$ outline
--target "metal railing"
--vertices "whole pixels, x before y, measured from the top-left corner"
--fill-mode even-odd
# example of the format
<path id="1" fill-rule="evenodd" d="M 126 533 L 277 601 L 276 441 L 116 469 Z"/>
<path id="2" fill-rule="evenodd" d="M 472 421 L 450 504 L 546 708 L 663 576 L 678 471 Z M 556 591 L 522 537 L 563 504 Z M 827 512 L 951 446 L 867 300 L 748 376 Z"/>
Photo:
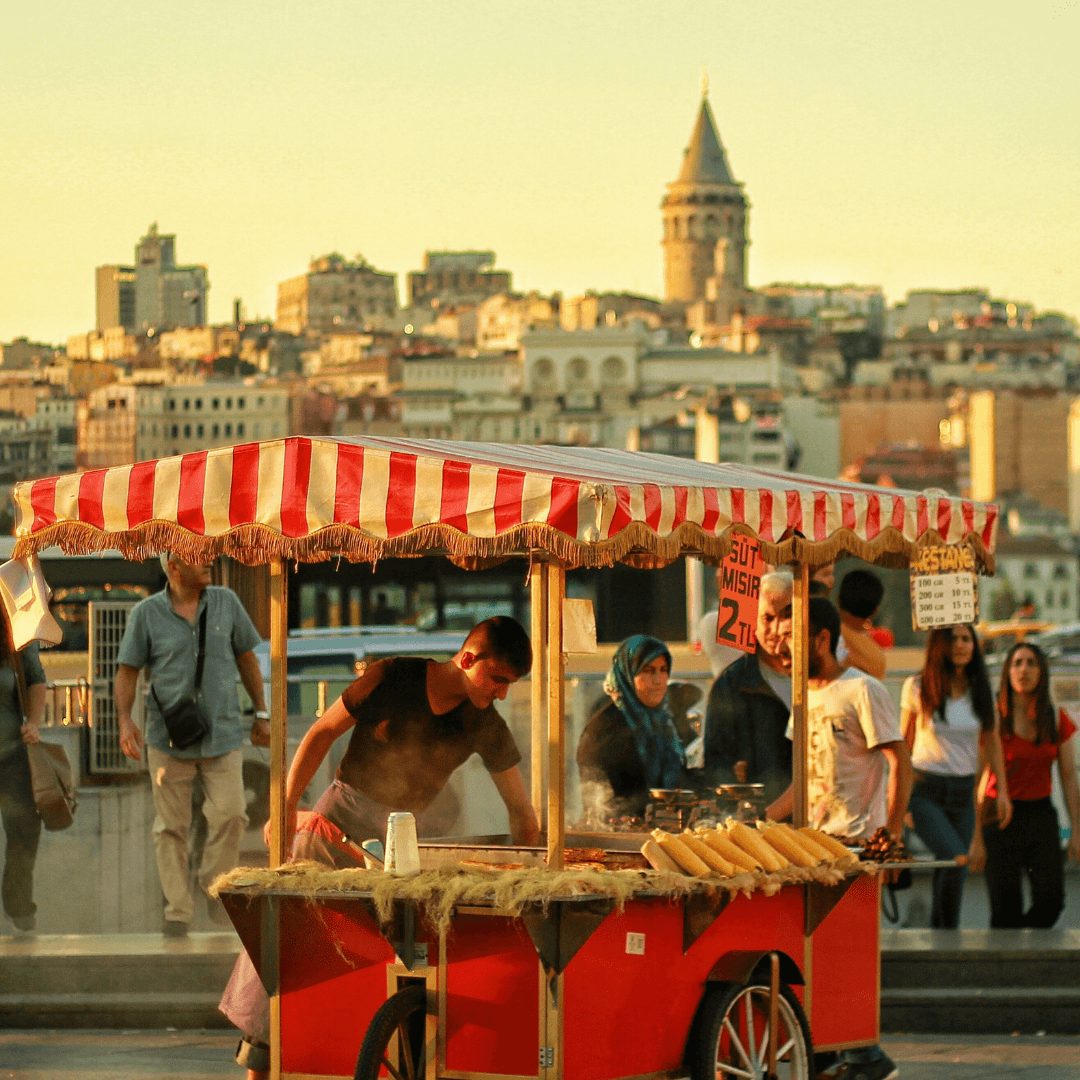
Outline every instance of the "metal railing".
<path id="1" fill-rule="evenodd" d="M 47 693 L 43 726 L 83 726 L 89 723 L 89 682 L 84 676 L 74 679 L 63 679 L 50 681 L 45 684 Z"/>

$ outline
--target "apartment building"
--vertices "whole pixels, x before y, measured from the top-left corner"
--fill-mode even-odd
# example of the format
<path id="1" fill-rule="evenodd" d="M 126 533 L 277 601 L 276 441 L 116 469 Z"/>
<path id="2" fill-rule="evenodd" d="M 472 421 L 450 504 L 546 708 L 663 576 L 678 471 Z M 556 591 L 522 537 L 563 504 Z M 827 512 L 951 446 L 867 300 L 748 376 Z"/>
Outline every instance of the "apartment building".
<path id="1" fill-rule="evenodd" d="M 289 392 L 285 388 L 250 385 L 243 381 L 212 380 L 205 382 L 133 388 L 136 419 L 134 438 L 135 460 L 145 460 L 242 443 L 285 437 L 291 433 Z"/>

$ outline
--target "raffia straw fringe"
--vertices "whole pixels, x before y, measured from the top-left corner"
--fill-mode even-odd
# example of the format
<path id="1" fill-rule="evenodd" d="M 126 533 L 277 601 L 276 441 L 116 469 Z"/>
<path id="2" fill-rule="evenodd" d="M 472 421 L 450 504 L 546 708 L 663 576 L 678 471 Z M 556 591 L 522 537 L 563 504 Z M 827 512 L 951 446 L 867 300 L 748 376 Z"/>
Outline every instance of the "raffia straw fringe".
<path id="1" fill-rule="evenodd" d="M 352 562 L 374 563 L 383 559 L 442 554 L 466 569 L 480 569 L 531 551 L 543 551 L 568 567 L 606 567 L 619 562 L 645 569 L 660 568 L 690 553 L 715 566 L 729 553 L 733 534 L 755 535 L 748 527 L 734 523 L 718 537 L 687 521 L 663 538 L 642 522 L 633 522 L 607 541 L 581 541 L 545 524 L 519 524 L 494 537 L 468 536 L 449 524 L 428 524 L 393 538 L 378 538 L 355 525 L 333 524 L 302 537 L 287 537 L 265 525 L 247 524 L 216 536 L 201 536 L 171 521 L 151 521 L 128 531 L 108 532 L 81 521 L 59 521 L 32 534 L 23 533 L 17 540 L 14 556 L 19 559 L 57 545 L 69 555 L 85 555 L 115 549 L 130 560 L 143 560 L 170 550 L 188 562 L 207 562 L 225 554 L 243 564 L 256 565 L 275 557 L 298 562 L 318 562 L 341 556 Z M 823 565 L 846 553 L 881 566 L 904 567 L 917 547 L 944 545 L 944 539 L 933 529 L 913 543 L 891 526 L 869 542 L 847 529 L 840 529 L 826 540 L 814 543 L 798 537 L 776 543 L 761 541 L 762 558 L 775 565 L 801 560 L 812 566 Z M 988 574 L 994 573 L 994 559 L 973 531 L 962 540 L 973 548 L 978 565 Z"/>
<path id="2" fill-rule="evenodd" d="M 518 916 L 527 906 L 539 904 L 544 909 L 555 899 L 588 895 L 613 899 L 620 911 L 636 893 L 657 891 L 673 899 L 695 893 L 751 896 L 756 891 L 772 896 L 785 885 L 816 881 L 833 886 L 852 874 L 877 872 L 875 863 L 847 863 L 843 868 L 826 865 L 810 868 L 791 867 L 777 873 L 745 873 L 732 878 L 695 879 L 679 874 L 651 871 L 549 870 L 541 868 L 489 871 L 477 868 L 443 867 L 406 878 L 376 870 L 356 869 L 333 870 L 314 862 L 292 862 L 275 869 L 238 867 L 218 877 L 209 890 L 215 898 L 222 889 L 241 889 L 248 895 L 285 891 L 315 902 L 324 893 L 347 892 L 370 894 L 378 918 L 385 926 L 392 918 L 394 901 L 406 900 L 420 905 L 429 924 L 439 933 L 448 932 L 455 908 L 460 905 L 490 905 L 501 915 Z"/>

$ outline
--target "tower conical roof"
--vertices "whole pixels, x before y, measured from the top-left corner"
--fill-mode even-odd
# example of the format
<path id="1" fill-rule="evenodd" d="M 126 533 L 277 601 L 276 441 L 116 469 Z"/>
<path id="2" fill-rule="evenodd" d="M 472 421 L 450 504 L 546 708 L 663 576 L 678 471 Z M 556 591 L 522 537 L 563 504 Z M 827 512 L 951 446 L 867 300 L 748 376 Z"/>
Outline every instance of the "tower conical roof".
<path id="1" fill-rule="evenodd" d="M 714 118 L 707 98 L 703 97 L 701 106 L 689 145 L 685 151 L 683 163 L 677 183 L 707 183 L 735 185 L 724 150 L 717 133 Z"/>

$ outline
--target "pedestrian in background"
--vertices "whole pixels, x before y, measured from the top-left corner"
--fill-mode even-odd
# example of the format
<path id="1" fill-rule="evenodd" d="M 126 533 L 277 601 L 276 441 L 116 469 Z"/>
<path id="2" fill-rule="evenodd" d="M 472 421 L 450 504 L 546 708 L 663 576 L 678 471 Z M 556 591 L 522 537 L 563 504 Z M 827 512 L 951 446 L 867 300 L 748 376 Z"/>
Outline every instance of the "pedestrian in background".
<path id="1" fill-rule="evenodd" d="M 1005 657 L 997 702 L 1005 771 L 1013 815 L 1003 828 L 996 813 L 999 778 L 990 774 L 981 803 L 981 830 L 977 831 L 972 848 L 971 868 L 976 871 L 985 865 L 991 908 L 991 928 L 1052 928 L 1064 907 L 1063 857 L 1057 814 L 1051 800 L 1052 768 L 1056 759 L 1071 828 L 1067 856 L 1080 862 L 1080 801 L 1073 739 L 1076 727 L 1066 710 L 1056 710 L 1050 695 L 1050 671 L 1044 652 L 1035 644 L 1024 641 L 1013 646 Z M 1025 873 L 1031 886 L 1032 906 L 1023 911 L 1022 880 Z"/>
<path id="2" fill-rule="evenodd" d="M 841 638 L 836 650 L 836 660 L 844 667 L 857 669 L 879 680 L 885 677 L 887 663 L 884 651 L 871 635 L 872 621 L 879 609 L 884 595 L 884 587 L 880 579 L 870 571 L 856 569 L 848 572 L 841 581 L 837 603 L 841 620 Z"/>
<path id="3" fill-rule="evenodd" d="M 6 838 L 1 894 L 4 911 L 19 932 L 32 933 L 36 925 L 36 906 L 33 900 L 32 878 L 41 829 L 41 821 L 34 802 L 29 761 L 26 745 L 37 743 L 46 701 L 46 678 L 38 657 L 38 645 L 34 641 L 19 653 L 11 645 L 11 632 L 7 617 L 0 605 L 0 744 L 0 814 Z M 20 668 L 27 690 L 27 716 L 23 716 L 17 684 L 16 666 Z"/>
<path id="4" fill-rule="evenodd" d="M 192 814 L 192 786 L 197 773 L 202 781 L 205 797 L 203 808 L 208 830 L 197 881 L 204 892 L 217 876 L 238 864 L 240 839 L 248 822 L 242 772 L 242 730 L 236 682 L 239 675 L 256 710 L 250 738 L 258 745 L 268 745 L 269 731 L 261 671 L 253 650 L 261 639 L 236 594 L 227 588 L 210 586 L 211 565 L 186 563 L 172 553 L 161 556 L 168 580 L 166 588 L 137 604 L 131 612 L 118 655 L 119 666 L 114 683 L 122 750 L 129 758 L 140 759 L 143 739 L 131 718 L 139 670 L 148 668 L 152 691 L 147 697 L 146 748 L 156 814 L 153 831 L 159 874 L 165 899 L 162 932 L 168 936 L 183 936 L 195 912 L 189 881 L 188 837 Z M 206 733 L 190 746 L 177 746 L 166 718 L 178 704 L 193 697 L 201 704 Z M 207 897 L 207 910 L 213 922 L 228 922 L 222 907 Z"/>
<path id="5" fill-rule="evenodd" d="M 710 785 L 737 783 L 764 783 L 764 795 L 771 801 L 790 785 L 792 774 L 791 745 L 785 734 L 792 701 L 790 637 L 793 581 L 790 572 L 772 571 L 761 578 L 755 653 L 743 654 L 716 679 L 708 697 L 705 725 L 704 766 Z"/>
<path id="6" fill-rule="evenodd" d="M 634 635 L 619 644 L 603 686 L 610 700 L 590 717 L 580 739 L 576 756 L 582 782 L 607 784 L 612 790 L 612 809 L 616 815 L 643 816 L 651 788 L 671 789 L 685 787 L 686 758 L 666 700 L 672 662 L 670 652 L 663 642 L 647 635 Z"/>
<path id="7" fill-rule="evenodd" d="M 909 809 L 916 832 L 938 860 L 966 861 L 975 831 L 974 790 L 981 760 L 988 761 L 999 782 L 997 802 L 998 818 L 1004 828 L 1012 813 L 1008 794 L 1000 783 L 1005 774 L 994 700 L 981 650 L 972 625 L 934 628 L 929 635 L 923 671 L 905 680 L 901 696 L 901 727 L 911 755 L 915 778 Z M 956 868 L 934 870 L 931 927 L 949 929 L 958 927 L 966 867 L 958 863 Z"/>

